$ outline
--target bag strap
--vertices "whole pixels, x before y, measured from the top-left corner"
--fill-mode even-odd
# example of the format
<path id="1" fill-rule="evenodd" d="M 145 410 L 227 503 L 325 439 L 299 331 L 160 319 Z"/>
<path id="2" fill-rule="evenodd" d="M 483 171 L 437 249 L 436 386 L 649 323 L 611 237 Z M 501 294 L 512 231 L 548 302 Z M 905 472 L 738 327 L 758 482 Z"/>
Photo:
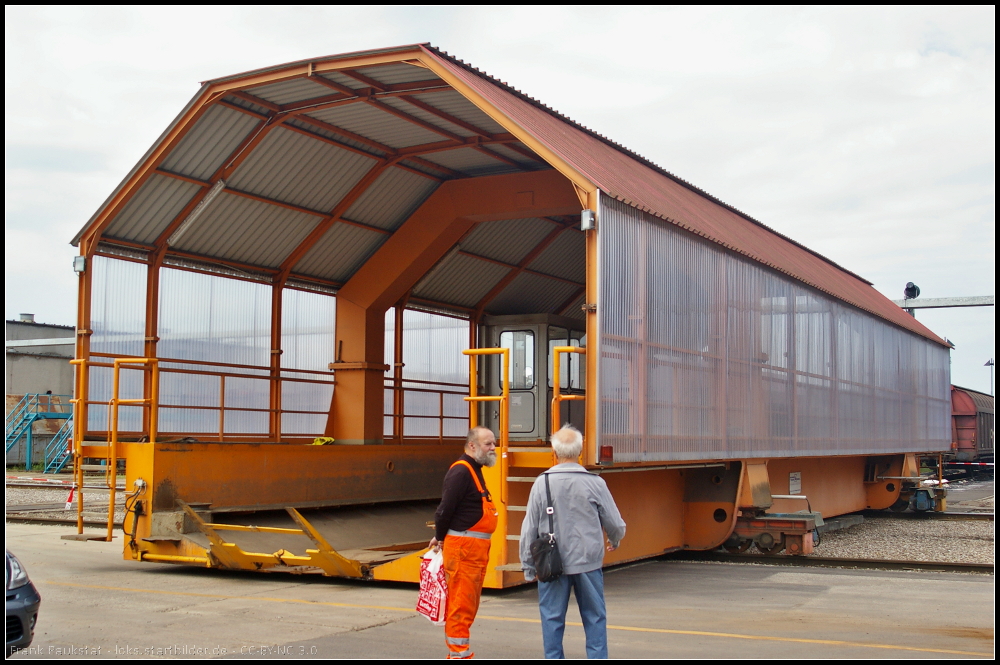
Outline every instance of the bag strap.
<path id="1" fill-rule="evenodd" d="M 554 521 L 553 517 L 554 513 L 554 509 L 552 502 L 550 487 L 549 478 L 547 473 L 543 473 L 545 480 L 547 499 L 547 505 L 546 512 L 548 516 L 549 526 L 549 534 L 550 540 L 554 539 Z"/>

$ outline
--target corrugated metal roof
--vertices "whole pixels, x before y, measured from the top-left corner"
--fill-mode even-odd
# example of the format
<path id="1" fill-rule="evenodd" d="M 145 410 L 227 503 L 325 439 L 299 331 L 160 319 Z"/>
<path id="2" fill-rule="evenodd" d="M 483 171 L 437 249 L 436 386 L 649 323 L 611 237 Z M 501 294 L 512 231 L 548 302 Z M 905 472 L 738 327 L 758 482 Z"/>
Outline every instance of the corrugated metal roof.
<path id="1" fill-rule="evenodd" d="M 335 223 L 316 243 L 292 269 L 297 273 L 345 283 L 381 245 L 389 237 L 378 232 L 343 223 Z"/>
<path id="2" fill-rule="evenodd" d="M 534 159 L 528 157 L 512 149 L 506 144 L 490 144 L 488 149 L 515 161 L 525 169 L 530 170 L 538 170 L 552 168 L 540 158 Z M 531 152 L 532 152 L 518 142 L 514 144 Z"/>
<path id="3" fill-rule="evenodd" d="M 436 75 L 425 68 L 404 63 L 394 63 L 360 68 L 355 71 L 376 81 L 387 84 L 407 83 L 437 79 Z"/>
<path id="4" fill-rule="evenodd" d="M 585 235 L 568 228 L 560 234 L 528 267 L 529 269 L 570 280 L 583 284 L 586 279 L 586 272 Z"/>
<path id="5" fill-rule="evenodd" d="M 103 236 L 145 244 L 151 244 L 201 188 L 195 184 L 174 178 L 154 174 L 144 183 L 140 189 L 116 216 L 105 231 Z"/>
<path id="6" fill-rule="evenodd" d="M 419 107 L 409 103 L 405 99 L 390 97 L 385 97 L 381 102 L 416 118 L 440 128 L 453 134 L 463 137 L 468 137 L 475 136 L 476 133 L 443 119 L 436 115 Z"/>
<path id="7" fill-rule="evenodd" d="M 338 143 L 361 150 L 379 157 L 384 157 L 387 153 L 377 149 L 365 143 L 359 142 L 347 137 L 342 134 L 327 130 L 317 125 L 308 123 L 297 118 L 290 118 L 284 121 L 284 124 L 292 126 L 310 133 L 330 139 Z"/>
<path id="8" fill-rule="evenodd" d="M 483 175 L 496 175 L 506 173 L 518 172 L 519 169 L 472 148 L 459 148 L 450 150 L 423 155 L 424 159 L 461 172 L 471 177 Z"/>
<path id="9" fill-rule="evenodd" d="M 486 311 L 494 315 L 544 313 L 552 313 L 579 289 L 576 286 L 529 273 L 522 272 L 495 298 L 485 306 Z"/>
<path id="10" fill-rule="evenodd" d="M 518 219 L 494 221 L 481 223 L 461 241 L 460 246 L 462 250 L 509 264 L 515 265 L 537 246 L 540 241 L 554 229 L 554 225 L 549 221 L 538 218 Z"/>
<path id="11" fill-rule="evenodd" d="M 389 113 L 364 103 L 356 103 L 349 105 L 325 109 L 308 114 L 309 116 L 340 127 L 393 148 L 399 148 L 438 142 L 444 139 L 441 135 L 408 122 Z"/>
<path id="12" fill-rule="evenodd" d="M 440 183 L 430 179 L 396 167 L 392 167 L 385 170 L 365 192 L 347 211 L 343 218 L 395 231 L 436 189 Z"/>
<path id="13" fill-rule="evenodd" d="M 297 78 L 248 89 L 247 93 L 275 104 L 281 105 L 329 95 L 336 94 L 336 92 L 321 84 L 313 82 L 306 78 Z"/>
<path id="14" fill-rule="evenodd" d="M 582 308 L 585 302 L 586 294 L 581 294 L 580 297 L 575 300 L 561 312 L 554 312 L 557 314 L 570 318 L 585 321 L 586 315 Z"/>
<path id="15" fill-rule="evenodd" d="M 334 71 L 326 72 L 318 75 L 340 85 L 354 89 L 359 89 L 368 87 L 368 85 L 344 74 Z"/>
<path id="16" fill-rule="evenodd" d="M 423 173 L 427 173 L 433 177 L 438 178 L 447 177 L 447 173 L 444 167 L 436 168 L 432 167 L 430 163 L 422 162 L 417 162 L 410 160 L 401 160 L 400 164 L 407 166 L 407 167 Z"/>
<path id="17" fill-rule="evenodd" d="M 456 91 L 450 90 L 437 92 L 423 93 L 414 97 L 458 119 L 474 125 L 492 134 L 508 132 L 507 130 L 496 122 L 469 100 Z"/>
<path id="18" fill-rule="evenodd" d="M 177 245 L 178 249 L 210 257 L 216 257 L 264 267 L 277 267 L 283 261 L 320 221 L 319 217 L 302 213 L 223 192 L 208 207 L 196 220 Z"/>
<path id="19" fill-rule="evenodd" d="M 252 111 L 259 115 L 265 116 L 269 114 L 270 110 L 263 106 L 251 102 L 242 97 L 238 97 L 233 95 L 228 95 L 223 98 L 223 100 L 228 103 Z"/>
<path id="20" fill-rule="evenodd" d="M 376 163 L 375 159 L 339 148 L 280 127 L 271 131 L 228 180 L 227 185 L 233 188 L 315 210 L 329 212 Z"/>
<path id="21" fill-rule="evenodd" d="M 161 164 L 162 169 L 202 180 L 210 178 L 239 145 L 261 121 L 247 114 L 217 105 L 209 108 L 186 134 Z"/>
<path id="22" fill-rule="evenodd" d="M 893 303 L 861 278 L 708 195 L 632 152 L 554 112 L 515 90 L 432 47 L 420 46 L 459 79 L 518 126 L 525 130 L 604 192 L 624 202 L 793 277 L 811 286 L 885 319 L 901 327 L 943 344 L 943 340 Z"/>
<path id="23" fill-rule="evenodd" d="M 413 296 L 463 307 L 473 307 L 509 272 L 510 268 L 464 255 L 455 253 L 442 260 L 413 290 Z"/>

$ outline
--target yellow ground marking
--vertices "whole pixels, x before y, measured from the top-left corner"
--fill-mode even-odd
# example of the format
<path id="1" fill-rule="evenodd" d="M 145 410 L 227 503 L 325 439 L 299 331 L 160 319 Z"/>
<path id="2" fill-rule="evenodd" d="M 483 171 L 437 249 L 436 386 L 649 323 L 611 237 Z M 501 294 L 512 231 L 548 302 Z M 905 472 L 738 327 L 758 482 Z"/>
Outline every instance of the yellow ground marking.
<path id="1" fill-rule="evenodd" d="M 933 653 L 993 657 L 991 653 L 848 641 L 727 633 L 721 632 L 649 628 L 612 625 L 606 626 L 610 630 L 723 638 L 813 644 L 863 648 L 898 650 Z M 417 614 L 413 608 L 335 602 L 256 596 L 237 596 L 233 595 L 132 588 L 84 584 L 46 580 L 45 584 L 68 587 L 127 592 L 203 598 L 250 600 L 322 606 L 393 611 Z M 476 619 L 539 624 L 539 619 L 478 615 Z M 578 622 L 565 622 L 570 626 L 583 626 Z"/>

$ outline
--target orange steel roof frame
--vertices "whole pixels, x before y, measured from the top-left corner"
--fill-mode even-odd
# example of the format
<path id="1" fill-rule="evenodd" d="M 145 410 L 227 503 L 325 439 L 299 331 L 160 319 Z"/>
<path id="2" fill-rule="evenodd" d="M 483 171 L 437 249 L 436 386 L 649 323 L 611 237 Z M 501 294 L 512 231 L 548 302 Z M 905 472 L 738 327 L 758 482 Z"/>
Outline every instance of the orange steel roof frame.
<path id="1" fill-rule="evenodd" d="M 870 283 L 644 159 L 427 43 L 299 61 L 207 81 L 73 240 L 83 256 L 93 256 L 102 242 L 147 251 L 151 262 L 162 264 L 165 256 L 214 263 L 271 276 L 276 285 L 299 281 L 342 287 L 444 181 L 554 169 L 571 182 L 582 207 L 596 210 L 599 191 L 912 332 L 946 346 L 940 338 L 873 288 Z M 519 313 L 516 295 L 527 283 L 552 293 L 545 304 L 550 313 L 578 316 L 584 298 L 583 237 L 575 220 L 560 214 L 492 221 L 489 235 L 473 228 L 414 285 L 410 299 L 471 315 Z M 580 261 L 565 261 L 566 255 L 580 255 Z"/>

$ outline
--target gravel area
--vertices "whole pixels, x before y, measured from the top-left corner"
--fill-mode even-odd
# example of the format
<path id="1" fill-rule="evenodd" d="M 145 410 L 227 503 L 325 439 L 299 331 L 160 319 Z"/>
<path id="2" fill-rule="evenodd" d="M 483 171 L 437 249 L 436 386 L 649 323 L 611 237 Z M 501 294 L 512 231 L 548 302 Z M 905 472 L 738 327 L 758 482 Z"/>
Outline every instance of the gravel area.
<path id="1" fill-rule="evenodd" d="M 19 487 L 5 487 L 5 507 L 7 516 L 22 518 L 63 519 L 76 519 L 75 496 L 74 507 L 68 511 L 63 508 L 69 494 L 69 488 L 46 488 L 42 489 Z M 107 520 L 109 490 L 92 489 L 84 489 L 84 517 L 88 520 Z M 124 516 L 124 492 L 118 491 L 116 495 L 115 521 L 120 522 Z"/>
<path id="2" fill-rule="evenodd" d="M 952 520 L 897 518 L 888 516 L 867 518 L 863 523 L 841 530 L 823 534 L 820 544 L 815 548 L 812 556 L 958 563 L 995 563 L 995 539 L 994 522 L 983 520 Z M 767 558 L 751 547 L 744 556 Z"/>

